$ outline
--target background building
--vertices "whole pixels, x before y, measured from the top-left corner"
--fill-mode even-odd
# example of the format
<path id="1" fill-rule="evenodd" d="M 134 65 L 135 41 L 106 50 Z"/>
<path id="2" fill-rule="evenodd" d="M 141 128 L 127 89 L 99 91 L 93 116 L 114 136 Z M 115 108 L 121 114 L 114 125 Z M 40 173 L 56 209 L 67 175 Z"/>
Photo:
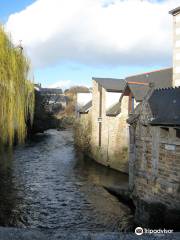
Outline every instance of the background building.
<path id="1" fill-rule="evenodd" d="M 169 12 L 169 13 L 173 15 L 173 86 L 180 86 L 180 7 L 176 8 Z"/>

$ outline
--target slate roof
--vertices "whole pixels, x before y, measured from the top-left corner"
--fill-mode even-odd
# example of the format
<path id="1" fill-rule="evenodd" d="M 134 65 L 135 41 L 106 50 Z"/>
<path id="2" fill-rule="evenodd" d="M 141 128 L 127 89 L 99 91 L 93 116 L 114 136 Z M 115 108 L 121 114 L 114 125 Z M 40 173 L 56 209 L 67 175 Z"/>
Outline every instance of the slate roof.
<path id="1" fill-rule="evenodd" d="M 137 75 L 130 76 L 125 79 L 127 82 L 130 89 L 133 94 L 136 101 L 142 101 L 143 99 L 146 95 L 149 89 L 148 83 L 154 83 L 156 89 L 157 88 L 163 88 L 172 87 L 172 68 L 167 68 L 165 69 L 159 70 L 157 71 L 149 72 Z M 134 84 L 136 83 L 146 83 L 142 85 L 140 84 Z"/>
<path id="2" fill-rule="evenodd" d="M 61 95 L 52 95 L 49 97 L 49 101 L 53 101 L 54 103 L 58 103 L 67 102 L 68 99 L 67 96 Z"/>
<path id="3" fill-rule="evenodd" d="M 149 104 L 153 115 L 153 119 L 151 122 L 152 125 L 162 125 L 175 126 L 173 125 L 179 126 L 180 124 L 180 87 L 178 88 L 172 88 L 155 90 L 149 99 Z"/>
<path id="4" fill-rule="evenodd" d="M 124 79 L 120 79 L 108 78 L 97 78 L 93 77 L 92 79 L 96 81 L 98 83 L 104 88 L 107 90 L 105 91 L 114 92 L 123 92 L 126 85 L 126 83 Z"/>
<path id="5" fill-rule="evenodd" d="M 175 15 L 180 12 L 180 7 L 178 7 L 174 9 L 170 11 L 169 10 L 169 14 Z"/>
<path id="6" fill-rule="evenodd" d="M 121 103 L 119 102 L 115 104 L 110 108 L 106 111 L 106 115 L 109 116 L 118 116 L 116 115 L 120 114 L 121 107 Z"/>
<path id="7" fill-rule="evenodd" d="M 41 93 L 44 94 L 62 94 L 62 89 L 56 88 L 40 88 Z"/>
<path id="8" fill-rule="evenodd" d="M 82 107 L 79 111 L 79 113 L 82 113 L 80 114 L 84 113 L 88 113 L 89 110 L 92 106 L 92 100 L 90 101 Z"/>

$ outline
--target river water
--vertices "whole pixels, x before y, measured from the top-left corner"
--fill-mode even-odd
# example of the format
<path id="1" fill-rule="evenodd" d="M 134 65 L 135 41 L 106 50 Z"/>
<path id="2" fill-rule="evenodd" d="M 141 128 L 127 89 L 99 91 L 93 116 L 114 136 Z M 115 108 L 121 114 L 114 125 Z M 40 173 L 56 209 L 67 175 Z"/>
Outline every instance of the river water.
<path id="1" fill-rule="evenodd" d="M 1 155 L 0 168 L 0 226 L 27 227 L 40 229 L 49 232 L 58 230 L 65 231 L 116 232 L 121 230 L 122 226 L 126 228 L 131 224 L 130 220 L 131 214 L 129 208 L 121 203 L 113 196 L 104 189 L 103 186 L 127 185 L 127 176 L 99 165 L 93 161 L 79 156 L 74 147 L 73 140 L 72 131 L 69 130 L 63 131 L 50 130 L 43 134 L 36 135 L 32 141 L 27 143 L 22 147 L 16 147 L 13 155 L 5 156 Z"/>

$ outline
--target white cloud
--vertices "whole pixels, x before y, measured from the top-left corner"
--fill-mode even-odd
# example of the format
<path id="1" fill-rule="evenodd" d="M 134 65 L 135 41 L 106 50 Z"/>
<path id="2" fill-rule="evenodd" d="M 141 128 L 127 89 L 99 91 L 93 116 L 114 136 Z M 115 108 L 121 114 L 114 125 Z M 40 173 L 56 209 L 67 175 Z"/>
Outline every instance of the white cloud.
<path id="1" fill-rule="evenodd" d="M 69 88 L 72 84 L 71 80 L 62 80 L 57 82 L 56 82 L 52 84 L 50 84 L 46 87 L 53 88 L 60 88 L 65 89 Z"/>
<path id="2" fill-rule="evenodd" d="M 171 62 L 172 22 L 172 16 L 168 15 L 168 11 L 177 6 L 179 1 L 175 0 L 168 0 L 161 2 L 153 0 L 146 0 L 142 1 L 138 0 L 38 0 L 23 11 L 10 15 L 5 27 L 11 34 L 15 43 L 22 39 L 23 44 L 35 67 L 44 66 L 49 66 L 59 62 L 74 61 L 81 63 L 93 65 L 100 64 L 125 65 L 138 64 L 136 65 L 149 64 L 167 64 Z"/>

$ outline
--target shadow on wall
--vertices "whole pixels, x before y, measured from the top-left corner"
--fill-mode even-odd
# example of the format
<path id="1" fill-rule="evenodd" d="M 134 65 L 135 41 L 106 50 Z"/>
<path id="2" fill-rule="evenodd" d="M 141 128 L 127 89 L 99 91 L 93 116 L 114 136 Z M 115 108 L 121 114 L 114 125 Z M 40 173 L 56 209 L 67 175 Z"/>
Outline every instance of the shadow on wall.
<path id="1" fill-rule="evenodd" d="M 98 146 L 92 142 L 92 126 L 91 115 L 87 114 L 81 114 L 80 118 L 76 119 L 74 126 L 74 135 L 75 143 L 76 147 L 86 155 L 92 158 L 102 165 L 107 166 L 113 169 L 126 173 L 128 172 L 128 148 L 124 143 L 122 144 L 120 143 L 124 140 L 123 139 L 120 133 L 115 134 L 115 139 L 114 143 L 110 142 L 109 141 L 109 145 L 104 145 Z M 110 132 L 110 138 L 112 137 Z"/>
<path id="2" fill-rule="evenodd" d="M 123 147 L 118 149 L 115 151 L 107 154 L 107 148 L 99 147 L 95 146 L 91 146 L 92 150 L 92 155 L 90 156 L 98 162 L 98 163 L 103 164 L 103 165 L 119 171 L 127 174 L 128 164 L 127 158 L 128 154 L 128 149 L 127 147 Z"/>

